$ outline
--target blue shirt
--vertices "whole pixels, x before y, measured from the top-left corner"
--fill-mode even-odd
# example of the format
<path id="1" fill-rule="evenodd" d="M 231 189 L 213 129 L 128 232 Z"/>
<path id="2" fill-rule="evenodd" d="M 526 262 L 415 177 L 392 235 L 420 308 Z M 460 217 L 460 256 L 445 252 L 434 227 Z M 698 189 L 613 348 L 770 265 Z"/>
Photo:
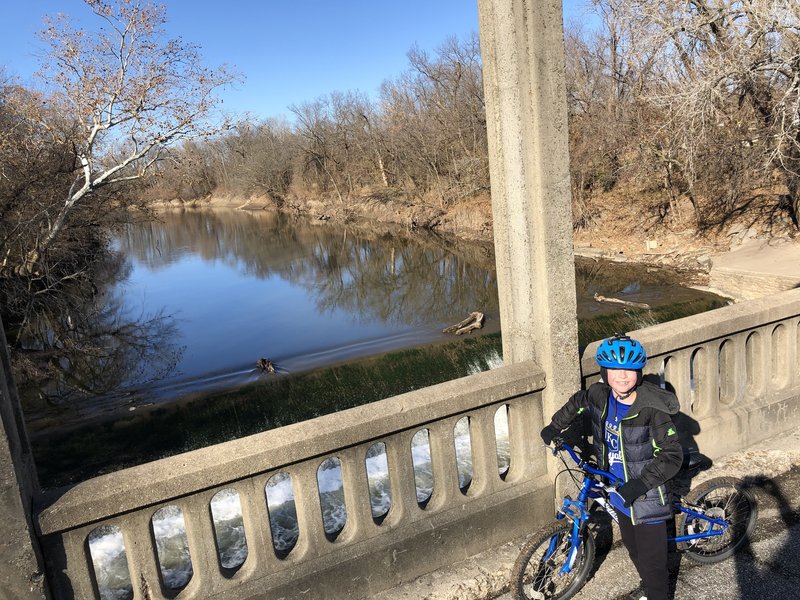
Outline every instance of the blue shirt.
<path id="1" fill-rule="evenodd" d="M 608 470 L 623 481 L 625 481 L 625 475 L 620 438 L 620 424 L 627 414 L 630 406 L 620 402 L 615 398 L 613 392 L 610 391 L 605 426 L 605 441 L 607 449 Z M 630 508 L 624 506 L 624 500 L 616 493 L 611 493 L 610 498 L 612 506 L 624 514 L 630 517 Z"/>

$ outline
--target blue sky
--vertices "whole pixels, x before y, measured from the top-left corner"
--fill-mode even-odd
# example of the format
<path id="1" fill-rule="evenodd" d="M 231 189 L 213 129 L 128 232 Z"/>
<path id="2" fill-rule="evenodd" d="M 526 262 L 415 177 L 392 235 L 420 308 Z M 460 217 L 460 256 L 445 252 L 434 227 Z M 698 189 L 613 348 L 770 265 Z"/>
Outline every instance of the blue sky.
<path id="1" fill-rule="evenodd" d="M 223 93 L 226 109 L 239 113 L 248 111 L 261 118 L 290 114 L 287 106 L 312 100 L 335 91 L 361 91 L 374 98 L 382 81 L 396 78 L 408 68 L 406 53 L 415 45 L 431 53 L 450 36 L 461 38 L 478 29 L 477 0 L 231 0 L 211 3 L 200 0 L 166 0 L 169 34 L 200 45 L 207 65 L 228 63 L 245 76 L 244 82 Z M 35 36 L 42 28 L 42 17 L 46 14 L 66 13 L 77 19 L 90 17 L 90 11 L 81 0 L 17 0 L 4 3 L 0 25 L 0 68 L 28 84 L 38 65 L 36 54 L 41 45 Z M 565 0 L 565 18 L 579 18 L 585 0 Z"/>

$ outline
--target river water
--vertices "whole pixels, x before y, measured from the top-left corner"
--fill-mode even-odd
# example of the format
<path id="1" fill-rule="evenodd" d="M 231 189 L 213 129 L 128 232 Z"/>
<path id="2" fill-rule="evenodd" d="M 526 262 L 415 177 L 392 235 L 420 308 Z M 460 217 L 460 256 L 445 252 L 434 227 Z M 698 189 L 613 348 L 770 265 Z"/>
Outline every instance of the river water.
<path id="1" fill-rule="evenodd" d="M 496 280 L 491 245 L 456 244 L 433 235 L 370 227 L 336 225 L 266 212 L 220 211 L 165 211 L 158 222 L 132 225 L 118 235 L 113 244 L 123 258 L 123 275 L 96 298 L 97 326 L 129 333 L 128 339 L 108 345 L 120 351 L 102 372 L 109 377 L 81 377 L 82 382 L 96 382 L 97 389 L 65 408 L 32 408 L 26 415 L 41 476 L 51 461 L 52 485 L 67 483 L 59 478 L 73 466 L 63 462 L 66 453 L 79 449 L 48 439 L 55 430 L 104 416 L 108 418 L 151 404 L 166 404 L 191 394 L 212 394 L 274 377 L 305 373 L 400 349 L 434 345 L 454 338 L 441 330 L 477 310 L 487 315 L 483 333 L 500 331 Z M 712 307 L 720 300 L 679 285 L 675 275 L 666 271 L 587 261 L 576 264 L 578 311 L 585 342 L 623 328 L 627 330 Z M 181 589 L 193 576 L 182 513 L 177 507 L 165 507 L 151 519 L 164 581 L 169 588 Z M 90 537 L 90 550 L 102 598 L 132 598 L 122 533 L 114 527 L 99 527 Z M 234 488 L 220 492 L 210 503 L 222 567 L 235 570 L 246 560 L 248 549 L 238 492 Z M 291 477 L 279 472 L 265 486 L 274 551 L 280 558 L 289 555 L 299 536 Z M 341 479 L 341 466 L 333 459 L 319 466 L 318 481 L 326 534 L 334 538 L 347 522 Z M 392 506 L 385 449 L 379 442 L 369 452 L 366 461 L 374 519 L 379 522 Z M 423 505 L 434 489 L 429 446 L 423 430 L 414 440 L 412 449 L 418 501 Z M 455 432 L 460 484 L 466 489 L 471 480 L 471 444 L 466 421 Z M 507 415 L 499 410 L 495 420 L 499 471 L 508 467 Z M 631 311 L 592 300 L 595 293 L 653 305 L 654 311 Z M 84 467 L 99 455 L 120 455 L 125 449 L 111 449 L 112 438 L 100 438 L 94 455 L 66 458 Z M 503 364 L 496 351 L 452 377 Z M 272 360 L 278 373 L 266 376 L 255 364 L 261 357 Z M 119 467 L 99 464 L 76 474 L 77 478 Z M 657 306 L 690 305 L 679 313 L 658 312 Z M 86 448 L 94 433 L 81 433 Z"/>
<path id="2" fill-rule="evenodd" d="M 337 225 L 265 211 L 189 211 L 162 212 L 159 221 L 129 225 L 113 241 L 119 260 L 115 278 L 88 303 L 86 315 L 68 315 L 70 343 L 84 351 L 60 362 L 65 377 L 46 386 L 24 391 L 26 423 L 43 487 L 57 487 L 108 471 L 262 431 L 502 365 L 497 287 L 492 245 L 458 243 L 427 233 L 369 226 Z M 575 264 L 580 343 L 721 306 L 724 300 L 680 285 L 677 275 L 664 270 L 582 260 Z M 441 331 L 475 311 L 486 314 L 485 328 L 462 338 Z M 622 306 L 595 302 L 595 294 L 650 304 L 653 310 L 630 310 Z M 273 362 L 276 374 L 263 373 L 256 365 L 261 357 Z M 387 352 L 406 352 L 402 361 Z"/>
<path id="3" fill-rule="evenodd" d="M 443 340 L 442 327 L 461 320 L 472 310 L 482 310 L 498 329 L 496 284 L 487 247 L 472 247 L 467 255 L 460 255 L 437 238 L 414 238 L 384 231 L 335 226 L 318 221 L 295 219 L 269 212 L 217 211 L 162 213 L 160 222 L 128 227 L 114 244 L 131 262 L 130 274 L 109 292 L 127 318 L 157 315 L 170 319 L 169 349 L 118 387 L 158 397 L 173 397 L 201 389 L 241 385 L 261 376 L 255 362 L 260 358 L 270 358 L 280 373 L 295 373 L 400 348 Z"/>
<path id="4" fill-rule="evenodd" d="M 234 388 L 264 378 L 256 363 L 261 357 L 271 360 L 279 374 L 297 373 L 395 350 L 455 339 L 441 330 L 477 310 L 487 315 L 483 333 L 500 330 L 497 290 L 492 247 L 484 244 L 455 244 L 433 235 L 331 224 L 261 211 L 165 211 L 158 222 L 129 225 L 113 242 L 123 259 L 122 276 L 95 299 L 94 336 L 109 338 L 107 331 L 125 332 L 104 345 L 113 348 L 115 355 L 103 358 L 103 370 L 72 360 L 73 370 L 92 370 L 91 375 L 72 373 L 82 383 L 79 401 L 57 403 L 73 407 L 57 418 L 46 405 L 27 414 L 31 431 L 150 403 L 166 402 L 194 393 Z M 658 306 L 708 299 L 708 294 L 680 286 L 672 273 L 589 261 L 577 264 L 578 318 L 583 321 L 624 313 L 624 307 L 594 302 L 594 293 Z M 630 330 L 660 318 L 647 313 L 625 327 Z M 602 323 L 597 330 L 583 332 L 588 341 L 607 334 Z"/>

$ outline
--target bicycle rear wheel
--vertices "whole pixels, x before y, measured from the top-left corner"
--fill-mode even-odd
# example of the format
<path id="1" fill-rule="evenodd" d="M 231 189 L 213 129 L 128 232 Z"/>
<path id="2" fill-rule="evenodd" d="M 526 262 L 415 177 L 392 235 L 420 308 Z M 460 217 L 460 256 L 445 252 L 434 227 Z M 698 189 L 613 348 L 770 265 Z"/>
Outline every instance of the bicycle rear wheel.
<path id="1" fill-rule="evenodd" d="M 685 498 L 688 503 L 701 507 L 704 513 L 711 517 L 727 520 L 730 524 L 722 534 L 678 544 L 678 548 L 686 553 L 690 559 L 703 563 L 715 563 L 730 557 L 748 541 L 755 527 L 757 516 L 757 505 L 755 497 L 740 479 L 728 477 L 718 477 L 705 482 L 689 492 Z M 676 520 L 676 528 L 678 536 L 705 533 L 720 528 L 704 520 L 680 512 Z"/>
<path id="2" fill-rule="evenodd" d="M 579 547 L 569 572 L 562 571 L 570 556 L 572 523 L 566 519 L 554 522 L 538 531 L 523 546 L 513 568 L 511 580 L 512 593 L 514 600 L 565 600 L 572 597 L 582 588 L 592 568 L 595 554 L 595 544 L 593 536 L 585 527 L 581 529 Z"/>

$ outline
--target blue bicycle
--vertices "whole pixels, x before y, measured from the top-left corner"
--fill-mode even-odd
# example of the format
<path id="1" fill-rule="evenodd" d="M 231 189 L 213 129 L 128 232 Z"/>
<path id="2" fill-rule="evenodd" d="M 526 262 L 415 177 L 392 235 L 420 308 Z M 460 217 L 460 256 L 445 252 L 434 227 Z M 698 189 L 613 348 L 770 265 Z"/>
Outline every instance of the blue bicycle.
<path id="1" fill-rule="evenodd" d="M 609 501 L 609 496 L 622 481 L 609 472 L 601 470 L 579 457 L 573 448 L 556 438 L 552 452 L 564 463 L 565 468 L 580 490 L 576 499 L 566 496 L 554 522 L 542 528 L 524 544 L 513 568 L 511 582 L 514 600 L 565 600 L 575 595 L 583 586 L 591 573 L 595 556 L 595 539 L 587 526 L 591 503 L 596 503 L 616 521 L 617 515 Z M 673 502 L 676 536 L 672 538 L 680 552 L 701 563 L 714 563 L 726 559 L 743 547 L 752 534 L 757 520 L 757 504 L 754 496 L 741 479 L 718 476 L 703 483 Z M 570 455 L 576 466 L 571 468 L 564 459 L 563 452 Z"/>

